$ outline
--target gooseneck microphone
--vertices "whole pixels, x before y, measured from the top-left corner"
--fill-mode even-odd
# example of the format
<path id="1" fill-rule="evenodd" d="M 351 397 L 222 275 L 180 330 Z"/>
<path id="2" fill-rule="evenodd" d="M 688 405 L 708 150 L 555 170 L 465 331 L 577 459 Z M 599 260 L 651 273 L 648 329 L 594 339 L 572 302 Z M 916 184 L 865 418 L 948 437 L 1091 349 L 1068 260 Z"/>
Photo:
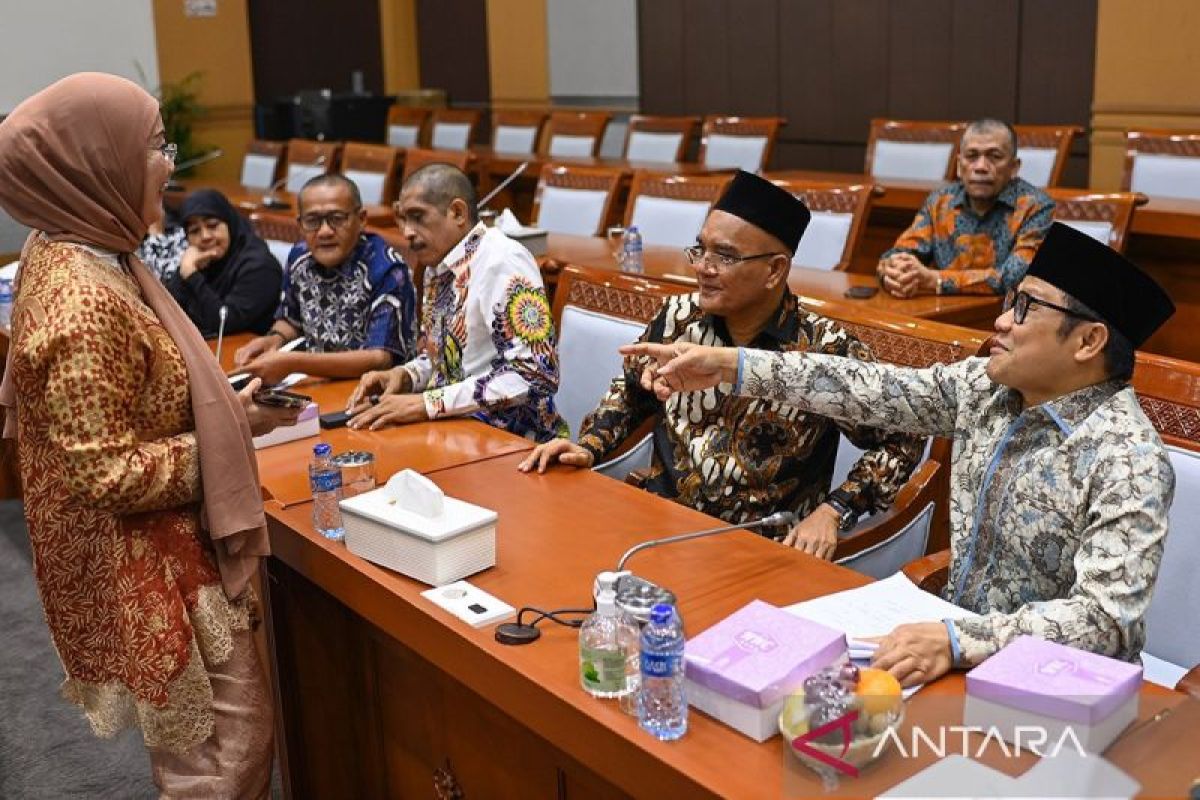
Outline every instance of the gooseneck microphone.
<path id="1" fill-rule="evenodd" d="M 642 623 L 648 621 L 651 609 L 658 603 L 675 603 L 676 597 L 670 590 L 639 577 L 624 569 L 628 560 L 638 552 L 663 545 L 676 543 L 736 530 L 752 530 L 758 528 L 791 525 L 796 522 L 796 514 L 788 511 L 780 511 L 752 522 L 722 526 L 643 542 L 626 551 L 617 564 L 616 605 Z"/>
<path id="2" fill-rule="evenodd" d="M 287 182 L 290 176 L 285 174 L 284 177 L 273 183 L 261 200 L 261 205 L 270 209 L 286 209 L 290 208 L 290 204 L 280 199 L 276 196 L 276 192 Z M 309 164 L 303 166 L 315 168 L 323 166 L 327 159 L 325 154 L 321 154 L 313 161 Z"/>
<path id="3" fill-rule="evenodd" d="M 228 310 L 227 306 L 223 304 L 219 309 L 219 324 L 217 342 L 215 356 L 220 365 L 224 331 Z"/>
<path id="4" fill-rule="evenodd" d="M 520 175 L 521 175 L 528 166 L 529 162 L 524 161 L 498 185 L 491 191 L 477 204 L 477 210 L 483 210 L 494 197 Z"/>
<path id="5" fill-rule="evenodd" d="M 187 188 L 183 185 L 174 180 L 175 175 L 182 171 L 214 160 L 223 156 L 225 152 L 220 147 L 201 155 L 175 164 L 172 174 L 165 187 L 166 191 L 181 191 Z"/>

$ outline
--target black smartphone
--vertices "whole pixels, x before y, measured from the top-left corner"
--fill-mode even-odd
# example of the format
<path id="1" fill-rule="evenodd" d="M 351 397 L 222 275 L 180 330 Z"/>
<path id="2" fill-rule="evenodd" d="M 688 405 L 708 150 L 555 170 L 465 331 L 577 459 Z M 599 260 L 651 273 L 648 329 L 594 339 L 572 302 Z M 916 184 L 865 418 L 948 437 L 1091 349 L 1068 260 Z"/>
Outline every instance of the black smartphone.
<path id="1" fill-rule="evenodd" d="M 304 409 L 311 401 L 311 397 L 281 389 L 265 389 L 254 392 L 253 398 L 256 403 L 262 405 L 286 408 L 293 408 Z"/>
<path id="2" fill-rule="evenodd" d="M 866 299 L 872 297 L 877 294 L 879 288 L 872 286 L 853 286 L 844 291 L 844 296 L 848 298 L 859 299 Z"/>
<path id="3" fill-rule="evenodd" d="M 229 380 L 231 386 L 235 392 L 241 392 L 250 382 L 254 376 L 249 374 L 244 373 L 242 374 L 230 377 Z"/>
<path id="4" fill-rule="evenodd" d="M 319 415 L 319 421 L 320 427 L 324 429 L 332 429 L 344 427 L 352 416 L 351 412 L 343 411 L 338 411 Z"/>

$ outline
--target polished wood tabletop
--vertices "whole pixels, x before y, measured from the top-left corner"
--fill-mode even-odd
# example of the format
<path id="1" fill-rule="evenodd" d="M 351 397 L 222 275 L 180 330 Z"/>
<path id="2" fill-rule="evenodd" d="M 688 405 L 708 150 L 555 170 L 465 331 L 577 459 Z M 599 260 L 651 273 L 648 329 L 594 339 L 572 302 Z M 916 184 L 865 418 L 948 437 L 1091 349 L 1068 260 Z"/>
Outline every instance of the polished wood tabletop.
<path id="1" fill-rule="evenodd" d="M 224 194 L 233 206 L 246 216 L 257 211 L 270 210 L 295 216 L 299 214 L 296 194 L 280 189 L 271 194 L 276 203 L 267 203 L 266 190 L 244 186 L 234 181 L 215 181 L 207 179 L 185 179 L 176 181 L 181 189 L 168 189 L 164 201 L 169 208 L 178 211 L 187 197 L 194 191 L 202 189 L 214 189 Z M 382 226 L 395 226 L 394 215 L 390 205 L 366 204 L 367 224 Z"/>
<path id="2" fill-rule="evenodd" d="M 876 276 L 857 273 L 800 268 L 792 268 L 788 287 L 803 300 L 812 299 L 857 306 L 866 311 L 873 310 L 969 326 L 990 326 L 1000 311 L 1001 299 L 995 296 L 973 295 L 927 295 L 904 299 L 894 297 L 880 290 L 870 298 L 848 298 L 845 293 L 852 287 L 879 288 Z M 546 253 L 541 258 L 544 273 L 551 279 L 555 271 L 568 264 L 612 271 L 620 271 L 608 240 L 602 237 L 588 237 L 549 233 Z M 646 245 L 643 254 L 644 274 L 648 277 L 695 287 L 696 283 L 693 271 L 680 248 Z"/>
<path id="3" fill-rule="evenodd" d="M 1193 240 L 1200 240 L 1200 200 L 1149 196 L 1146 204 L 1137 207 L 1132 217 L 1131 228 L 1132 233 Z"/>
<path id="4" fill-rule="evenodd" d="M 341 544 L 324 540 L 312 530 L 308 508 L 269 506 L 273 555 L 333 596 L 382 635 L 394 639 L 619 790 L 637 796 L 702 797 L 790 797 L 822 794 L 821 781 L 790 756 L 778 736 L 760 745 L 698 711 L 691 714 L 688 734 L 678 742 L 662 743 L 645 734 L 613 703 L 591 698 L 578 687 L 578 631 L 543 622 L 541 639 L 523 648 L 497 644 L 490 627 L 474 629 L 419 596 L 427 586 L 357 558 Z M 449 495 L 498 511 L 497 566 L 471 577 L 474 584 L 514 606 L 551 608 L 587 606 L 595 573 L 613 568 L 623 551 L 642 540 L 713 526 L 712 518 L 588 471 L 556 468 L 541 476 L 517 473 L 518 454 L 439 471 L 432 479 Z M 866 583 L 868 579 L 742 530 L 641 552 L 628 563 L 633 572 L 675 591 L 688 636 L 693 637 L 756 598 L 781 606 Z M 1173 712 L 1128 732 L 1106 756 L 1141 781 L 1148 795 L 1184 794 L 1196 768 L 1188 757 L 1193 737 L 1178 735 L 1200 720 L 1194 700 L 1149 685 L 1143 691 L 1140 715 L 1146 721 L 1168 707 Z M 953 673 L 910 699 L 902 736 L 908 742 L 907 726 L 961 725 L 962 676 Z M 847 796 L 874 796 L 936 760 L 928 748 L 911 759 L 892 753 L 838 790 Z M 350 753 L 344 732 L 301 705 L 283 709 L 288 724 L 305 728 L 288 734 L 293 745 L 300 740 L 332 759 Z M 381 730 L 384 740 L 392 743 L 396 724 L 407 730 L 421 722 L 392 719 L 406 709 L 404 698 L 394 698 L 391 707 L 360 723 Z M 1017 776 L 1037 761 L 1027 752 L 1008 757 L 991 747 L 979 760 Z M 395 751 L 385 748 L 372 767 L 393 774 Z M 472 726 L 458 719 L 457 729 L 467 736 Z M 306 763 L 299 768 L 316 772 L 329 768 Z M 391 673 L 381 663 L 380 683 Z"/>

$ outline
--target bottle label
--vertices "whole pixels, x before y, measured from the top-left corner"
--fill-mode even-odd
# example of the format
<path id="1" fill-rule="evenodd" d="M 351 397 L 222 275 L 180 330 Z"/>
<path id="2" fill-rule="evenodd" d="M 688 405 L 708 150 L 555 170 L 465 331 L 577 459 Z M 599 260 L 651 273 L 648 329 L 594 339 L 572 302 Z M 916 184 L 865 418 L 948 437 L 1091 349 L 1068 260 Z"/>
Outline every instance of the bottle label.
<path id="1" fill-rule="evenodd" d="M 314 493 L 336 491 L 342 487 L 341 474 L 340 470 L 329 470 L 310 474 L 310 484 Z"/>
<path id="2" fill-rule="evenodd" d="M 680 655 L 673 653 L 654 653 L 643 650 L 640 655 L 641 663 L 641 671 L 644 676 L 669 678 L 675 676 L 679 665 Z"/>
<path id="3" fill-rule="evenodd" d="M 625 656 L 618 650 L 595 649 L 584 647 L 581 651 L 581 675 L 584 686 L 591 691 L 610 693 L 622 691 L 625 686 Z"/>

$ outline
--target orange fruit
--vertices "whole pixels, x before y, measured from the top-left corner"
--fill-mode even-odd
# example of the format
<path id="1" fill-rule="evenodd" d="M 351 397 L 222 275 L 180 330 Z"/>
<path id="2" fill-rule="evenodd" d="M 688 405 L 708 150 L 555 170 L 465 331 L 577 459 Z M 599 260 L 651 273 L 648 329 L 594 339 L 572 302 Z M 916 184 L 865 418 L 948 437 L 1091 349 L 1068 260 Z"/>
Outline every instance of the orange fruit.
<path id="1" fill-rule="evenodd" d="M 902 699 L 902 690 L 899 681 L 888 671 L 869 667 L 860 669 L 858 683 L 854 693 L 862 698 L 863 710 L 868 714 L 888 713 L 897 709 Z"/>

